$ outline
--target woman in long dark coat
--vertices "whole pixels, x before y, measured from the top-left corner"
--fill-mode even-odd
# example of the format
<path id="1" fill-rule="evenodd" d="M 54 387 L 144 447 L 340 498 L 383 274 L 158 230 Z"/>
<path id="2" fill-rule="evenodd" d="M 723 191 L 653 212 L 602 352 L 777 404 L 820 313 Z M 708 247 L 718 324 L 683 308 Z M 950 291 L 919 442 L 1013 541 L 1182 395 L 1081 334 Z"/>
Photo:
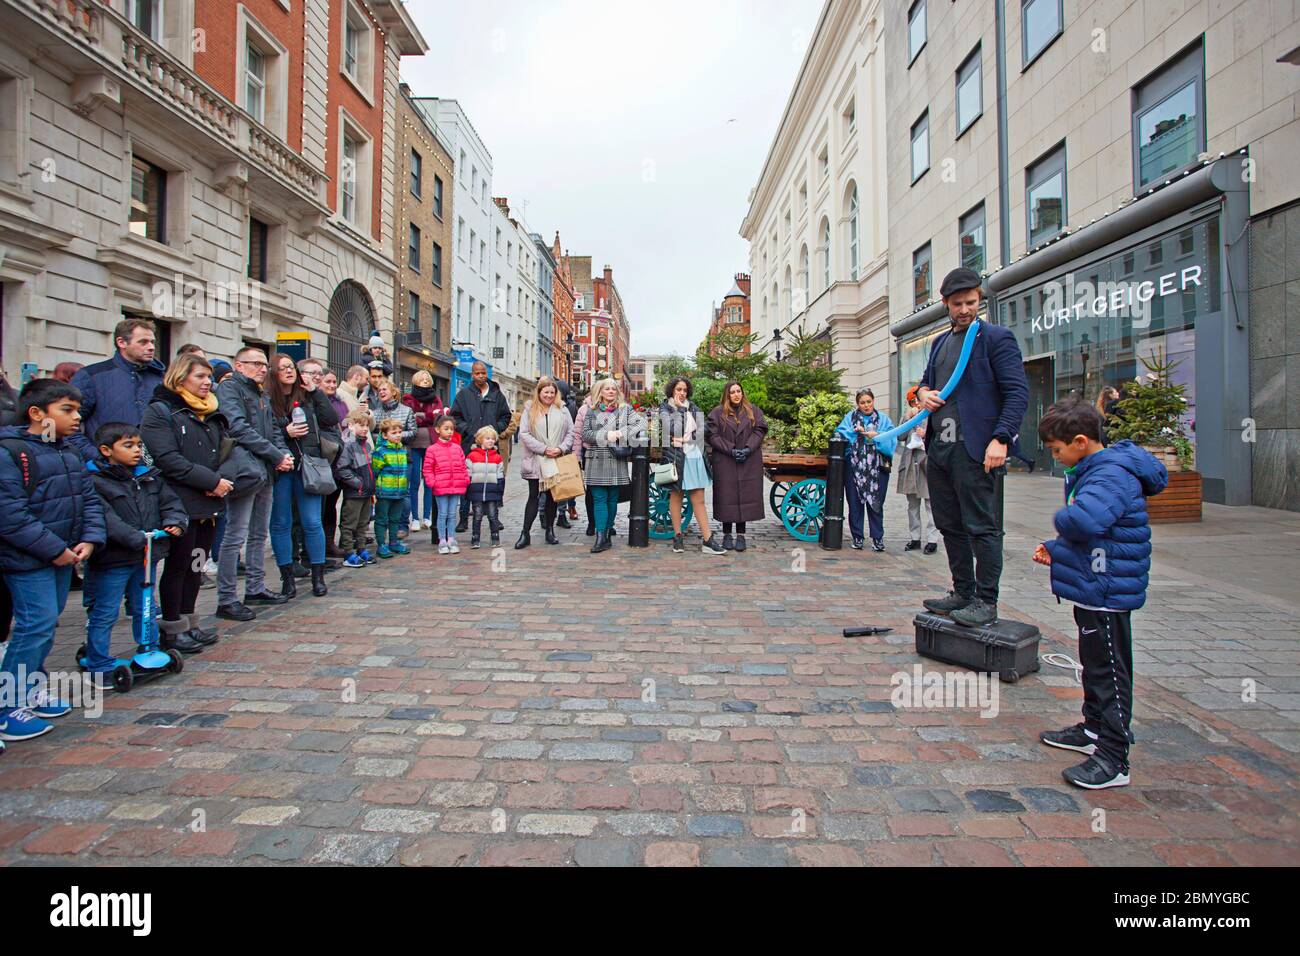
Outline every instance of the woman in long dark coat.
<path id="1" fill-rule="evenodd" d="M 747 522 L 763 519 L 765 513 L 763 498 L 762 442 L 769 428 L 762 411 L 748 401 L 740 382 L 732 381 L 725 386 L 722 402 L 708 415 L 709 442 L 713 450 L 713 517 L 722 523 L 724 550 L 746 551 L 745 533 Z M 732 524 L 736 524 L 736 538 L 732 537 Z"/>

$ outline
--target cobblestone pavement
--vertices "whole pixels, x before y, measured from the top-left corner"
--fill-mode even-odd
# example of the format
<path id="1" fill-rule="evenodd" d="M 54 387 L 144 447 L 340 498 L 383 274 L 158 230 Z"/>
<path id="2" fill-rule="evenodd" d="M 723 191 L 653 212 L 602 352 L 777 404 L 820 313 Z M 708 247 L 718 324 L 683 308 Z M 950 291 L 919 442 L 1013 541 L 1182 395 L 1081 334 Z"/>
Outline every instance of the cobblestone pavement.
<path id="1" fill-rule="evenodd" d="M 593 557 L 581 522 L 555 547 L 510 550 L 519 527 L 522 481 L 511 477 L 505 549 L 431 555 L 427 533 L 410 536 L 415 553 L 368 569 L 332 573 L 328 598 L 303 597 L 246 625 L 223 625 L 222 643 L 186 661 L 185 672 L 110 698 L 100 719 L 68 716 L 45 738 L 12 746 L 0 760 L 0 864 L 31 862 L 650 865 L 1115 864 L 1295 864 L 1300 862 L 1296 773 L 1300 764 L 1299 515 L 1209 506 L 1202 525 L 1159 528 L 1150 604 L 1135 616 L 1137 689 L 1132 787 L 1095 793 L 1073 790 L 1059 776 L 1075 755 L 1040 747 L 1037 733 L 1076 722 L 1081 694 L 1071 671 L 1050 666 L 1000 690 L 995 718 L 974 707 L 895 708 L 890 677 L 918 666 L 910 624 L 921 597 L 946 585 L 944 554 L 904 553 L 904 501 L 890 495 L 886 554 L 801 547 L 771 520 L 752 527 L 749 553 L 714 557 L 655 541 L 647 552 L 626 548 L 626 507 L 614 551 Z M 1076 655 L 1068 605 L 1057 605 L 1029 555 L 1060 495 L 1057 480 L 1021 476 L 1011 479 L 1003 615 L 1040 622 L 1045 651 Z M 75 593 L 49 664 L 67 668 L 83 631 Z M 893 627 L 887 635 L 844 640 L 840 628 L 866 623 Z"/>

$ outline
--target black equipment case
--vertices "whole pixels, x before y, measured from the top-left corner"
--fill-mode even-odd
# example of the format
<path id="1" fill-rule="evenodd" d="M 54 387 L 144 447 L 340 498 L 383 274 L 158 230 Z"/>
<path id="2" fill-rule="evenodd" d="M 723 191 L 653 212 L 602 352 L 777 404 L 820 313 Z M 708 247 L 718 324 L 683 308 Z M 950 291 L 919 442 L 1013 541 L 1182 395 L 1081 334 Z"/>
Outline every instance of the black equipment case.
<path id="1" fill-rule="evenodd" d="M 945 616 L 922 612 L 914 618 L 916 651 L 921 656 L 986 672 L 997 672 L 1002 681 L 1014 683 L 1021 677 L 1040 670 L 1038 651 L 1041 635 L 1039 629 L 1033 624 L 1000 619 L 985 627 L 966 627 Z"/>

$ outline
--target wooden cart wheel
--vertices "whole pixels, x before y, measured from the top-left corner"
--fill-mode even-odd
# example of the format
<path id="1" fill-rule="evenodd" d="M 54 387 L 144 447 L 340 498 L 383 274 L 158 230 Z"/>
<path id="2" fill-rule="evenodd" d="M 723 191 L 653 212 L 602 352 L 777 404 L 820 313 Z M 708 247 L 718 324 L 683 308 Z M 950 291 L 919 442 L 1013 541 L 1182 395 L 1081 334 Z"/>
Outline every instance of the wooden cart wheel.
<path id="1" fill-rule="evenodd" d="M 781 503 L 791 486 L 790 481 L 774 481 L 769 492 L 769 501 L 772 513 L 777 516 L 781 516 Z"/>
<path id="2" fill-rule="evenodd" d="M 798 540 L 809 542 L 818 540 L 824 517 L 826 501 L 826 483 L 824 479 L 810 478 L 795 483 L 782 498 L 780 516 L 788 532 Z"/>
<path id="3" fill-rule="evenodd" d="M 649 486 L 649 538 L 663 540 L 671 540 L 673 536 L 673 527 L 669 504 L 670 493 L 665 487 L 654 484 L 653 479 Z M 681 527 L 684 533 L 689 527 L 693 513 L 689 497 L 683 494 Z"/>

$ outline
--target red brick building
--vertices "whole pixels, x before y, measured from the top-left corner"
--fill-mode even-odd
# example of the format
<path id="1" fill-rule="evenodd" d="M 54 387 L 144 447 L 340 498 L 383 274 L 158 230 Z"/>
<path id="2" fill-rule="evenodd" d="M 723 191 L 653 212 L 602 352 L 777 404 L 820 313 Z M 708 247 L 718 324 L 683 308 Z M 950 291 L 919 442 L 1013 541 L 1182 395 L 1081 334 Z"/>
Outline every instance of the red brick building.
<path id="1" fill-rule="evenodd" d="M 557 345 L 554 376 L 573 382 L 574 378 L 573 352 L 576 347 L 574 312 L 575 297 L 572 274 L 569 265 L 567 254 L 562 253 L 560 238 L 557 230 L 551 249 L 552 255 L 557 265 L 554 277 L 553 290 L 554 339 Z"/>
<path id="2" fill-rule="evenodd" d="M 733 285 L 723 299 L 721 305 L 713 307 L 711 323 L 708 335 L 712 337 L 724 331 L 740 333 L 748 336 L 750 332 L 750 275 L 741 273 L 735 276 Z M 749 346 L 745 345 L 744 354 L 749 354 Z M 710 343 L 709 349 L 711 354 L 716 351 Z"/>

